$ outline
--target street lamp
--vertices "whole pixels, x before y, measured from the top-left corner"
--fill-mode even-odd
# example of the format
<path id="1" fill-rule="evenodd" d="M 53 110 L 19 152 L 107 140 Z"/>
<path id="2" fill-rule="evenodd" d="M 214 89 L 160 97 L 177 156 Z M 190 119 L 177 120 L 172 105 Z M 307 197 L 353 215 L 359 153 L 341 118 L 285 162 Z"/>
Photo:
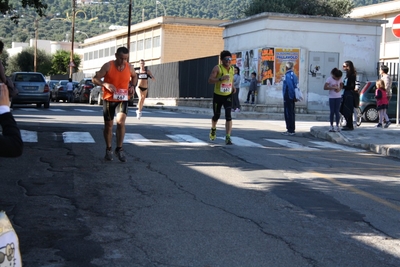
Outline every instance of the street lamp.
<path id="1" fill-rule="evenodd" d="M 72 20 L 72 27 L 71 32 L 72 36 L 71 41 L 71 48 L 70 59 L 69 68 L 70 72 L 69 74 L 69 78 L 72 79 L 73 69 L 75 66 L 74 61 L 73 63 L 74 56 L 73 58 L 74 52 L 74 45 L 75 23 L 76 5 L 76 0 L 72 0 L 72 15 L 73 13 Z"/>
<path id="2" fill-rule="evenodd" d="M 161 2 L 157 0 L 156 3 L 156 18 L 157 16 L 157 5 L 160 4 L 163 8 L 164 12 L 164 16 L 166 16 L 166 10 L 164 6 Z"/>
<path id="3" fill-rule="evenodd" d="M 77 33 L 81 33 L 85 35 L 86 35 L 87 38 L 89 38 L 88 34 L 84 32 L 78 30 L 78 31 L 75 32 Z"/>

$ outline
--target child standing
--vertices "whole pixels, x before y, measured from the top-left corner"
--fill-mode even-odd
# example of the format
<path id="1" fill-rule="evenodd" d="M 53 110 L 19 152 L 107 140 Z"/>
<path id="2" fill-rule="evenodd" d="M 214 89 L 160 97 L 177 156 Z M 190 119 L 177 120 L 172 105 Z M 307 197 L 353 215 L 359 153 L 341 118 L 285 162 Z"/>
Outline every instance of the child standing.
<path id="1" fill-rule="evenodd" d="M 331 77 L 328 77 L 326 81 L 324 86 L 324 90 L 329 90 L 329 96 L 330 118 L 330 128 L 329 132 L 335 132 L 335 131 L 339 132 L 340 130 L 339 126 L 340 116 L 340 112 L 339 112 L 342 99 L 341 93 L 342 85 L 342 71 L 336 68 L 333 68 L 331 72 Z M 334 128 L 333 123 L 334 116 L 335 116 L 336 128 L 337 129 Z"/>
<path id="2" fill-rule="evenodd" d="M 386 112 L 388 107 L 388 102 L 387 95 L 385 87 L 385 84 L 383 80 L 378 80 L 377 79 L 376 84 L 375 98 L 377 102 L 377 108 L 379 116 L 379 123 L 375 126 L 378 128 L 382 128 L 383 119 L 387 116 Z"/>
<path id="3" fill-rule="evenodd" d="M 251 100 L 252 100 L 251 104 L 255 104 L 255 98 L 257 87 L 257 82 L 258 82 L 256 78 L 256 72 L 252 72 L 254 73 L 251 73 L 251 78 L 250 82 L 249 91 L 247 97 L 247 101 L 246 99 L 245 103 L 249 103 L 250 97 L 251 95 Z M 247 81 L 250 79 L 246 79 Z"/>

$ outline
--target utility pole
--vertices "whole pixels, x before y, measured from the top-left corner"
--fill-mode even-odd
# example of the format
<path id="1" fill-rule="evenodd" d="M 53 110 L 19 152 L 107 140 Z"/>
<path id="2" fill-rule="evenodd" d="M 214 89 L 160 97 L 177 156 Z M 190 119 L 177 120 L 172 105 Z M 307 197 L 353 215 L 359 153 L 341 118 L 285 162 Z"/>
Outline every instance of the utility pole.
<path id="1" fill-rule="evenodd" d="M 131 28 L 131 21 L 132 5 L 132 0 L 130 0 L 129 8 L 128 25 L 128 29 L 127 44 L 127 48 L 129 52 L 128 53 L 128 63 L 129 63 L 130 47 L 130 38 L 131 32 L 130 34 Z"/>
<path id="2" fill-rule="evenodd" d="M 38 18 L 35 18 L 34 24 L 35 26 L 35 39 L 34 56 L 34 72 L 38 71 L 37 70 L 37 50 L 38 34 Z"/>
<path id="3" fill-rule="evenodd" d="M 71 42 L 71 50 L 69 68 L 70 69 L 69 78 L 73 79 L 72 78 L 73 70 L 75 66 L 74 61 L 74 43 L 75 25 L 76 1 L 77 0 L 72 0 L 72 19 Z"/>

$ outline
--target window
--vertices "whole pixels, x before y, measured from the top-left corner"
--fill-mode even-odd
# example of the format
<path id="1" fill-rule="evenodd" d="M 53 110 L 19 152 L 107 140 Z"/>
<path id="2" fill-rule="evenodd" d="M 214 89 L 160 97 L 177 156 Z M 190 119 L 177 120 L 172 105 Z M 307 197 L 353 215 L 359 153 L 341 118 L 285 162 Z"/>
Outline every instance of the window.
<path id="1" fill-rule="evenodd" d="M 137 50 L 139 51 L 143 50 L 143 40 L 141 40 L 137 42 Z"/>
<path id="2" fill-rule="evenodd" d="M 385 42 L 393 42 L 398 41 L 398 38 L 394 36 L 394 35 L 392 31 L 392 27 L 386 27 L 385 30 L 385 40 L 386 38 Z"/>
<path id="3" fill-rule="evenodd" d="M 151 49 L 151 38 L 146 38 L 145 41 L 145 49 Z"/>
<path id="4" fill-rule="evenodd" d="M 116 51 L 116 50 L 115 46 L 111 47 L 110 48 L 110 55 L 114 55 Z"/>
<path id="5" fill-rule="evenodd" d="M 103 58 L 104 56 L 104 52 L 103 54 L 104 50 L 102 49 L 100 49 L 99 52 L 99 58 Z"/>
<path id="6" fill-rule="evenodd" d="M 109 48 L 105 48 L 104 51 L 104 56 L 107 57 L 109 56 Z"/>
<path id="7" fill-rule="evenodd" d="M 93 52 L 89 52 L 89 60 L 92 60 L 93 58 Z"/>
<path id="8" fill-rule="evenodd" d="M 85 61 L 88 60 L 88 53 L 84 53 L 84 59 Z"/>
<path id="9" fill-rule="evenodd" d="M 153 48 L 156 47 L 160 47 L 160 36 L 157 36 L 153 37 Z"/>
<path id="10" fill-rule="evenodd" d="M 131 42 L 130 48 L 130 52 L 135 52 L 136 50 L 136 42 L 134 41 L 135 42 Z"/>
<path id="11" fill-rule="evenodd" d="M 94 52 L 94 56 L 93 54 L 94 59 L 97 59 L 98 57 L 98 50 L 97 50 L 95 51 Z"/>

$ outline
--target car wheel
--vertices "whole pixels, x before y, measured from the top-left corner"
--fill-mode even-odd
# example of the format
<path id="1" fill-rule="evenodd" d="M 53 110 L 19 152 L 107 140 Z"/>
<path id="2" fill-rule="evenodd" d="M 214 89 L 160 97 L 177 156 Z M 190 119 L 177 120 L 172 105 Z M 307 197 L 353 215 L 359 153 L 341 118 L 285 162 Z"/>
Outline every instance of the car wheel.
<path id="1" fill-rule="evenodd" d="M 90 93 L 89 98 L 89 104 L 92 105 L 94 104 L 94 102 L 92 98 L 92 96 Z"/>
<path id="2" fill-rule="evenodd" d="M 41 108 L 42 104 L 41 103 L 37 103 L 36 106 L 37 108 Z"/>
<path id="3" fill-rule="evenodd" d="M 43 106 L 44 104 L 44 108 L 48 109 L 50 106 L 50 99 L 49 101 L 44 103 Z"/>
<path id="4" fill-rule="evenodd" d="M 103 103 L 102 104 L 102 99 L 100 94 L 98 94 L 97 103 L 98 105 L 102 105 Z"/>
<path id="5" fill-rule="evenodd" d="M 368 122 L 373 122 L 377 121 L 379 116 L 378 113 L 378 112 L 375 106 L 370 106 L 365 109 L 364 114 L 365 120 Z"/>

